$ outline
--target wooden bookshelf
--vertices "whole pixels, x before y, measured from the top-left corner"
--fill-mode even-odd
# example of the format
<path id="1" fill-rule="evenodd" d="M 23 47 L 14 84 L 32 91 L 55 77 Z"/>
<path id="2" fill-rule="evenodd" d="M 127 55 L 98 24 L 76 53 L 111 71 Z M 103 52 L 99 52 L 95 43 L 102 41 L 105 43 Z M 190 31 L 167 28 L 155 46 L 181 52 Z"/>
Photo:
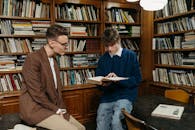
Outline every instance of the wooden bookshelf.
<path id="1" fill-rule="evenodd" d="M 147 30 L 147 27 L 142 26 L 141 15 L 142 11 L 140 7 L 138 2 L 134 3 L 129 3 L 124 0 L 76 0 L 41 0 L 42 3 L 46 3 L 49 7 L 49 13 L 47 17 L 43 17 L 39 18 L 34 16 L 33 17 L 18 15 L 19 16 L 5 15 L 0 15 L 0 20 L 3 21 L 20 21 L 20 20 L 29 22 L 34 21 L 50 21 L 51 24 L 56 23 L 69 23 L 72 25 L 85 26 L 96 26 L 94 30 L 93 28 L 89 31 L 93 32 L 95 30 L 95 32 L 85 36 L 69 36 L 69 40 L 86 40 L 86 44 L 88 44 L 89 49 L 87 49 L 87 45 L 86 46 L 85 50 L 77 51 L 68 51 L 65 55 L 69 56 L 73 56 L 77 54 L 103 54 L 104 48 L 101 42 L 101 35 L 105 28 L 109 26 L 121 25 L 128 26 L 137 26 L 143 29 Z M 69 84 L 64 86 L 62 92 L 63 97 L 66 104 L 69 112 L 80 121 L 83 123 L 89 121 L 94 120 L 96 116 L 96 112 L 99 101 L 99 98 L 101 94 L 96 85 L 86 83 L 80 84 Z M 61 8 L 61 5 L 67 5 L 68 7 L 81 8 L 90 8 L 95 10 L 96 20 L 91 18 L 87 16 L 88 20 L 84 19 L 69 19 L 61 17 L 56 16 L 57 13 L 56 10 L 57 7 Z M 8 113 L 19 112 L 19 101 L 20 91 L 18 90 L 16 91 L 12 91 L 0 92 L 0 96 L 4 96 L 0 101 L 0 114 Z M 106 16 L 104 15 L 106 10 L 113 9 L 111 8 L 116 8 L 125 11 L 129 11 L 135 21 L 134 23 L 130 22 L 118 22 L 114 21 L 108 22 L 105 18 Z M 144 47 L 143 44 L 144 39 L 148 39 L 148 36 L 143 36 L 141 30 L 139 36 L 125 35 L 121 35 L 121 40 L 129 40 L 135 42 L 140 49 L 135 49 L 135 53 L 141 53 Z M 40 39 L 44 39 L 46 35 L 15 35 L 13 33 L 9 34 L 0 34 L 0 39 L 8 38 L 19 39 L 29 39 L 30 42 L 37 38 Z M 66 67 L 62 67 L 59 71 L 77 71 L 89 69 L 89 70 L 93 70 L 97 67 L 94 64 L 89 66 L 85 66 L 73 67 L 74 66 Z M 0 56 L 17 56 L 26 55 L 30 52 L 1 52 Z M 3 75 L 17 74 L 21 74 L 21 70 L 14 69 L 16 70 L 5 70 L 0 71 L 1 79 Z M 144 62 L 144 58 L 142 58 L 142 54 L 140 54 L 140 61 L 141 67 Z M 143 72 L 144 82 L 148 78 L 147 73 Z M 146 52 L 144 52 L 144 56 L 149 54 Z M 147 50 L 149 49 L 149 46 L 146 46 Z M 0 11 L 0 14 L 4 13 Z M 144 87 L 145 85 L 146 81 L 143 85 Z M 151 21 L 146 21 L 149 23 Z M 91 32 L 86 32 L 89 34 Z"/>
<path id="2" fill-rule="evenodd" d="M 8 4 L 15 4 L 13 3 L 9 3 L 7 2 L 12 2 L 9 0 L 5 1 L 1 0 L 0 4 L 4 4 L 3 5 L 0 11 L 1 29 L 0 37 L 1 43 L 1 47 L 3 46 L 2 45 L 8 49 L 2 51 L 2 47 L 1 50 L 1 54 L 0 52 L 1 59 L 6 56 L 13 57 L 17 57 L 17 58 L 13 60 L 17 60 L 21 56 L 25 56 L 29 53 L 31 52 L 32 46 L 32 41 L 37 38 L 39 39 L 41 38 L 45 38 L 45 34 L 36 34 L 32 35 L 20 34 L 22 35 L 15 34 L 15 30 L 16 30 L 13 25 L 14 24 L 18 22 L 27 22 L 23 24 L 27 24 L 30 28 L 32 28 L 30 31 L 34 31 L 32 26 L 32 21 L 47 21 L 51 23 L 52 19 L 51 14 L 52 1 L 48 0 L 41 0 L 40 3 L 32 3 L 36 1 L 29 1 L 28 5 L 23 6 L 23 1 L 16 1 L 15 5 L 16 4 L 21 6 L 18 8 L 8 8 Z M 12 85 L 8 84 L 10 86 L 7 91 L 2 91 L 2 86 L 1 86 L 0 90 L 0 95 L 3 99 L 0 99 L 0 106 L 1 106 L 0 110 L 1 114 L 8 113 L 19 112 L 19 103 L 20 89 L 13 87 L 16 85 L 14 80 L 14 82 L 10 84 Z M 21 66 L 12 69 L 8 69 L 10 68 L 0 70 L 0 78 L 4 80 L 7 75 L 6 81 L 11 80 L 11 77 L 16 76 L 19 78 L 22 70 Z M 12 41 L 16 41 L 14 43 L 14 47 L 16 47 L 16 51 L 10 51 L 11 46 L 7 45 L 10 44 L 8 39 L 12 39 Z M 19 85 L 20 88 L 21 86 L 22 79 L 17 79 L 17 82 Z M 38 9 L 39 4 L 41 4 L 43 8 L 39 11 L 35 9 L 37 7 Z M 31 4 L 35 4 L 34 8 L 30 6 Z M 28 41 L 29 42 L 28 47 L 26 43 L 22 43 Z M 20 49 L 17 47 L 21 44 Z M 24 44 L 26 47 L 28 48 L 24 48 Z"/>
<path id="3" fill-rule="evenodd" d="M 183 0 L 184 4 L 182 7 L 178 5 L 176 5 L 176 7 L 170 7 L 170 6 L 174 0 L 169 0 L 167 5 L 164 9 L 160 11 L 154 12 L 153 27 L 154 25 L 153 44 L 161 46 L 159 42 L 157 41 L 163 40 L 167 42 L 165 42 L 160 43 L 163 45 L 172 45 L 170 46 L 166 46 L 163 48 L 156 48 L 153 46 L 153 50 L 152 52 L 154 57 L 153 58 L 153 82 L 149 84 L 151 85 L 159 88 L 166 89 L 175 89 L 180 88 L 190 92 L 194 92 L 194 85 L 195 87 L 194 80 L 194 71 L 195 67 L 192 62 L 192 65 L 189 65 L 185 64 L 185 60 L 188 60 L 190 58 L 190 54 L 194 54 L 195 50 L 195 48 L 193 47 L 183 48 L 183 42 L 189 41 L 189 44 L 191 40 L 185 40 L 185 36 L 186 37 L 192 34 L 192 38 L 195 34 L 193 35 L 195 31 L 193 20 L 193 18 L 195 14 L 194 5 L 192 8 L 188 3 L 187 5 L 187 1 Z M 169 22 L 171 26 L 167 27 L 165 27 L 168 22 Z M 173 30 L 172 25 L 173 24 L 177 25 L 176 26 Z M 161 29 L 169 30 L 169 32 L 165 31 L 163 32 Z M 177 7 L 179 12 L 175 12 Z M 160 75 L 156 75 L 158 70 L 159 74 Z M 159 79 L 154 77 L 158 76 L 160 78 Z M 172 60 L 171 58 L 173 55 L 174 59 Z M 185 22 L 184 19 L 189 19 Z M 162 63 L 164 62 L 168 64 L 166 64 Z M 182 26 L 182 28 L 178 28 Z M 192 40 L 191 44 L 193 44 Z M 166 57 L 167 55 L 167 58 L 163 58 Z M 170 40 L 171 42 L 168 41 Z"/>

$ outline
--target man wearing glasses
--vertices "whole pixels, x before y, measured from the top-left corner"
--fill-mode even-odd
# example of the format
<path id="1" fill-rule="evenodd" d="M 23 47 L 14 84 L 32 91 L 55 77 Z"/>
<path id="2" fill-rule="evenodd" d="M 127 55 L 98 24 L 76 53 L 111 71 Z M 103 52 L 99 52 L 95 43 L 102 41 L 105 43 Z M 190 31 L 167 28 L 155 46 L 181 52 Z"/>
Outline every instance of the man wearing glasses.
<path id="1" fill-rule="evenodd" d="M 23 79 L 22 90 L 20 98 L 20 113 L 21 119 L 30 125 L 34 125 L 42 127 L 53 130 L 85 130 L 85 127 L 72 117 L 67 111 L 62 97 L 61 92 L 62 85 L 60 79 L 60 72 L 55 59 L 55 55 L 59 54 L 60 55 L 64 55 L 67 49 L 68 41 L 68 30 L 58 25 L 53 25 L 48 28 L 46 35 L 47 40 L 47 44 L 39 50 L 29 54 L 26 59 L 23 68 L 22 73 Z"/>

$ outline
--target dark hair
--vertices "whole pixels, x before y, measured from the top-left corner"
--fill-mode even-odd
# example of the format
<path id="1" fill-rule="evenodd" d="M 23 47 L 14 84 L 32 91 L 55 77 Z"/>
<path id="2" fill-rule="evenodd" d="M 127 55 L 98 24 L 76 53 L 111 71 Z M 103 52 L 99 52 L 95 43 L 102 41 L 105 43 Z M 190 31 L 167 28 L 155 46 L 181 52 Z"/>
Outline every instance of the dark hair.
<path id="1" fill-rule="evenodd" d="M 61 35 L 68 35 L 69 33 L 68 29 L 62 26 L 55 24 L 52 25 L 47 29 L 46 36 L 47 39 L 52 38 L 56 38 Z"/>
<path id="2" fill-rule="evenodd" d="M 104 32 L 102 36 L 102 42 L 103 42 L 105 46 L 109 46 L 115 44 L 119 39 L 120 41 L 120 36 L 117 30 L 113 28 L 107 28 Z"/>

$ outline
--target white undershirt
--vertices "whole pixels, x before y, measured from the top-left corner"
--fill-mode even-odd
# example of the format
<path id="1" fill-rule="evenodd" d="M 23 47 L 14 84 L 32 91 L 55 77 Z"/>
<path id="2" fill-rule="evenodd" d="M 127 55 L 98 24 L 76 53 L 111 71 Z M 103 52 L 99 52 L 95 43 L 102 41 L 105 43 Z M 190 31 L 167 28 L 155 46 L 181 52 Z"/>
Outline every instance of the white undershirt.
<path id="1" fill-rule="evenodd" d="M 49 60 L 50 65 L 52 72 L 54 80 L 55 86 L 56 90 L 57 88 L 57 82 L 56 75 L 54 67 L 54 63 L 53 58 L 48 58 Z"/>

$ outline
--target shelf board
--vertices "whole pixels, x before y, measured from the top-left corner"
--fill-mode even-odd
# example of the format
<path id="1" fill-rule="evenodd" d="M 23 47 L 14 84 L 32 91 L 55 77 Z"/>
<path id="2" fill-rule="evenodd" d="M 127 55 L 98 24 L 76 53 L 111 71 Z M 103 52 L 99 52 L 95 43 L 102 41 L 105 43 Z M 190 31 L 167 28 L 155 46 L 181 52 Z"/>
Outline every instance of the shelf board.
<path id="1" fill-rule="evenodd" d="M 170 65 L 156 64 L 153 66 L 158 67 L 166 68 L 179 69 L 186 69 L 195 70 L 195 67 L 189 66 L 182 66 Z"/>
<path id="2" fill-rule="evenodd" d="M 128 3 L 127 2 L 123 3 L 124 2 L 120 0 L 120 4 L 119 2 L 115 2 L 114 0 L 108 0 L 110 1 L 105 1 L 105 9 L 117 8 L 121 8 L 126 9 L 138 11 L 140 10 L 140 6 L 138 2 L 134 2 Z"/>
<path id="3" fill-rule="evenodd" d="M 6 56 L 9 55 L 26 55 L 30 52 L 26 53 L 28 52 L 24 53 L 26 52 L 18 52 L 14 53 L 0 53 L 1 56 L 6 55 Z"/>
<path id="4" fill-rule="evenodd" d="M 102 37 L 100 36 L 68 36 L 68 38 L 73 39 L 75 38 L 76 40 L 76 38 L 81 39 L 100 39 Z"/>
<path id="5" fill-rule="evenodd" d="M 191 30 L 183 31 L 173 32 L 160 34 L 154 34 L 154 37 L 161 37 L 173 35 L 178 35 L 190 32 L 194 32 L 195 30 L 195 29 Z"/>
<path id="6" fill-rule="evenodd" d="M 105 24 L 112 24 L 117 25 L 115 24 L 123 25 L 127 25 L 140 26 L 142 24 L 138 23 L 130 23 L 118 22 L 105 22 Z"/>
<path id="7" fill-rule="evenodd" d="M 0 19 L 4 19 L 17 20 L 26 20 L 33 21 L 31 20 L 42 21 L 49 21 L 52 19 L 48 18 L 38 18 L 28 17 L 14 16 L 2 16 L 1 14 Z"/>
<path id="8" fill-rule="evenodd" d="M 64 87 L 62 91 L 71 90 L 76 90 L 83 89 L 92 88 L 96 88 L 97 86 L 98 85 L 88 84 L 83 84 L 79 85 L 69 85 Z"/>
<path id="9" fill-rule="evenodd" d="M 75 90 L 86 89 L 95 88 L 98 86 L 91 84 L 82 84 L 80 85 L 70 85 L 63 87 L 62 91 Z M 0 92 L 0 99 L 9 97 L 20 96 L 20 93 L 22 92 L 18 91 L 11 91 L 7 92 Z"/>
<path id="10" fill-rule="evenodd" d="M 184 51 L 182 52 L 189 51 L 195 51 L 195 48 L 187 48 L 183 49 L 157 49 L 152 51 L 157 52 L 181 52 Z"/>
<path id="11" fill-rule="evenodd" d="M 195 14 L 195 10 L 193 10 L 183 13 L 181 13 L 170 16 L 169 16 L 162 18 L 163 17 L 159 18 L 154 19 L 154 22 L 162 22 L 168 20 L 177 18 L 191 15 Z"/>
<path id="12" fill-rule="evenodd" d="M 20 91 L 10 91 L 8 92 L 0 92 L 0 97 L 3 98 L 9 97 L 20 96 Z"/>
<path id="13" fill-rule="evenodd" d="M 69 20 L 61 19 L 57 19 L 54 21 L 59 22 L 72 23 L 88 23 L 97 24 L 101 24 L 101 21 L 92 21 L 78 20 Z"/>
<path id="14" fill-rule="evenodd" d="M 95 0 L 91 1 L 87 0 L 55 0 L 55 4 L 62 4 L 66 3 L 71 4 L 78 4 L 89 5 L 93 5 L 98 8 L 102 7 L 101 6 L 101 1 L 99 0 Z"/>
<path id="15" fill-rule="evenodd" d="M 186 90 L 186 91 L 195 93 L 195 86 L 191 86 L 181 85 L 177 85 L 164 83 L 158 82 L 151 82 L 150 85 L 162 87 L 169 88 L 179 89 L 178 88 Z"/>
<path id="16" fill-rule="evenodd" d="M 80 54 L 91 54 L 95 53 L 95 54 L 99 53 L 100 54 L 101 53 L 100 50 L 96 50 L 98 51 L 84 51 L 70 52 L 65 52 L 65 55 Z"/>
<path id="17" fill-rule="evenodd" d="M 0 34 L 0 37 L 3 38 L 45 38 L 45 35 L 12 35 Z"/>
<path id="18" fill-rule="evenodd" d="M 97 67 L 95 66 L 85 66 L 81 67 L 68 67 L 60 68 L 60 71 L 65 70 L 73 70 L 86 69 L 95 69 Z"/>
<path id="19" fill-rule="evenodd" d="M 120 35 L 121 39 L 140 39 L 140 36 L 133 36 L 121 35 L 121 37 Z"/>
<path id="20" fill-rule="evenodd" d="M 18 68 L 14 69 L 6 69 L 0 70 L 0 75 L 3 74 L 8 74 L 17 73 L 21 73 L 22 72 L 22 68 Z"/>
<path id="21" fill-rule="evenodd" d="M 100 39 L 102 37 L 98 36 L 67 36 L 71 39 Z"/>

